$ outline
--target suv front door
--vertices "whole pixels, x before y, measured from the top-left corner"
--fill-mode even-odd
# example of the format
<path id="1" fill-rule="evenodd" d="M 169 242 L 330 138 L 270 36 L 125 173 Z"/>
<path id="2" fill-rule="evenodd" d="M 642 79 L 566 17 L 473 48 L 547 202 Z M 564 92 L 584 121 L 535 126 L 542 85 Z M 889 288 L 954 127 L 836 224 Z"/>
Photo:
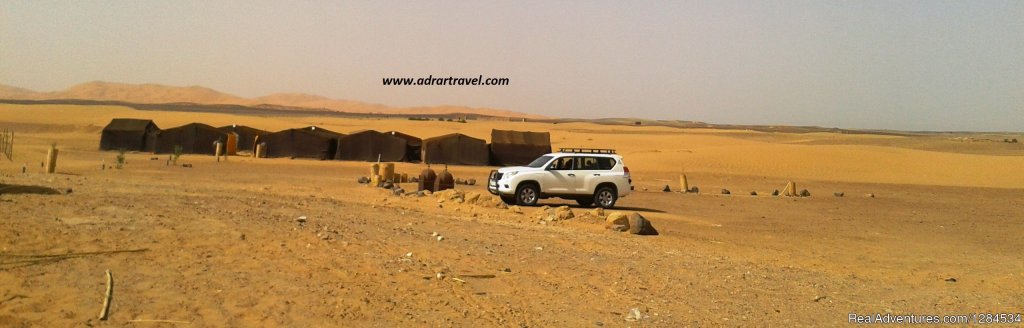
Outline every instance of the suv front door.
<path id="1" fill-rule="evenodd" d="M 541 181 L 542 193 L 549 194 L 567 194 L 574 193 L 577 177 L 573 169 L 574 163 L 574 157 L 566 156 L 553 160 L 546 169 L 548 173 L 545 181 Z"/>

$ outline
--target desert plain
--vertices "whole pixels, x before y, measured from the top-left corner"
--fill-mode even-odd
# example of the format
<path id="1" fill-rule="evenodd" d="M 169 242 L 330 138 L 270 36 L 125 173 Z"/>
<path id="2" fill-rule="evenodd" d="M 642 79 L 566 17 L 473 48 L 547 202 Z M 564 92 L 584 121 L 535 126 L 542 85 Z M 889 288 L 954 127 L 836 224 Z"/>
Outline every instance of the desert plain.
<path id="1" fill-rule="evenodd" d="M 846 326 L 849 313 L 935 314 L 1024 313 L 1024 144 L 1001 142 L 1022 135 L 967 133 L 860 134 L 767 132 L 602 124 L 471 120 L 467 123 L 305 115 L 278 116 L 149 111 L 113 106 L 39 105 L 0 105 L 0 127 L 15 129 L 14 159 L 0 158 L 0 184 L 49 187 L 59 195 L 0 193 L 0 327 L 402 327 L 519 327 Z M 166 166 L 166 155 L 129 152 L 123 169 L 111 169 L 118 152 L 98 151 L 100 129 L 116 117 L 152 119 L 163 129 L 197 121 L 212 125 L 243 124 L 271 131 L 313 125 L 344 133 L 365 129 L 396 130 L 423 138 L 457 132 L 488 140 L 491 128 L 550 132 L 554 147 L 614 148 L 624 157 L 638 191 L 620 200 L 615 211 L 638 212 L 650 220 L 660 235 L 642 236 L 611 231 L 588 209 L 560 199 L 544 200 L 544 206 L 570 206 L 576 218 L 541 224 L 534 215 L 539 208 L 523 207 L 520 214 L 483 201 L 473 203 L 437 196 L 399 196 L 355 182 L 367 174 L 370 163 L 234 156 L 219 162 L 211 155 L 185 154 L 180 161 L 193 167 Z M 492 167 L 449 166 L 456 177 L 484 181 Z M 56 174 L 45 174 L 40 165 L 53 142 L 60 151 Z M 811 197 L 774 197 L 769 194 L 792 180 Z M 114 277 L 108 319 L 98 320 L 107 287 L 106 270 Z M 482 183 L 455 188 L 461 192 L 490 199 Z M 677 193 L 680 173 L 701 193 Z M 417 174 L 425 164 L 397 163 L 398 172 Z"/>

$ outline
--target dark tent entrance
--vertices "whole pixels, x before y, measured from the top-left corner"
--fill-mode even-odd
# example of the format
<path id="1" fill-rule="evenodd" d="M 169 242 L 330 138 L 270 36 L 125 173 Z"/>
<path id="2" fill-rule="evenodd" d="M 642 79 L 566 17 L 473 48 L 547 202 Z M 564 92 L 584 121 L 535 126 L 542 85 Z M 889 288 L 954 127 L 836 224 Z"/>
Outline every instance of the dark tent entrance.
<path id="1" fill-rule="evenodd" d="M 488 149 L 486 141 L 458 133 L 454 133 L 423 140 L 422 158 L 425 164 L 488 165 Z"/>
<path id="2" fill-rule="evenodd" d="M 528 164 L 540 156 L 551 152 L 550 134 L 547 132 L 533 132 L 498 130 L 492 130 L 490 150 L 492 164 L 501 166 L 524 165 Z"/>
<path id="3" fill-rule="evenodd" d="M 266 135 L 259 138 L 257 142 L 266 144 L 266 157 L 312 158 L 324 160 L 325 159 L 332 159 L 336 156 L 338 140 L 345 135 L 316 127 L 307 127 L 300 129 L 292 129 L 284 130 Z"/>
<path id="4" fill-rule="evenodd" d="M 155 150 L 156 153 L 174 153 L 175 146 L 182 146 L 182 153 L 199 154 L 206 154 L 213 155 L 215 151 L 215 147 L 214 143 L 218 141 L 226 142 L 228 138 L 227 133 L 205 124 L 197 123 L 193 123 L 160 131 L 157 140 Z"/>
<path id="5" fill-rule="evenodd" d="M 417 137 L 406 134 L 396 131 L 390 131 L 384 133 L 404 139 L 406 142 L 406 160 L 412 162 L 417 162 L 421 160 L 422 139 Z"/>
<path id="6" fill-rule="evenodd" d="M 269 132 L 262 130 L 242 125 L 231 125 L 220 127 L 218 129 L 225 132 L 232 132 L 238 135 L 237 144 L 237 150 L 253 151 L 256 137 L 259 136 L 269 134 Z"/>
<path id="7" fill-rule="evenodd" d="M 127 151 L 153 151 L 159 129 L 152 120 L 115 118 L 101 131 L 100 150 L 119 150 L 123 149 Z"/>
<path id="8" fill-rule="evenodd" d="M 406 160 L 406 140 L 392 135 L 383 133 L 373 130 L 367 130 L 352 133 L 339 139 L 338 150 L 335 159 L 357 161 L 373 161 L 400 162 Z"/>

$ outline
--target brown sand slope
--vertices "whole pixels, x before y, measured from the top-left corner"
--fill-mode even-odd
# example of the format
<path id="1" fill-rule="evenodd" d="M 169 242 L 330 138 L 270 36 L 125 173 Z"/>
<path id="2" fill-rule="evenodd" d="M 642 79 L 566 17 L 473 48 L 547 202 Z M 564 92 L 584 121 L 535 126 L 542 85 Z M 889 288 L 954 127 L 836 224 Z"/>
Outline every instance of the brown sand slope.
<path id="1" fill-rule="evenodd" d="M 332 99 L 320 96 L 297 93 L 282 93 L 249 99 L 199 86 L 179 87 L 156 84 L 134 84 L 95 81 L 76 85 L 63 91 L 47 92 L 37 92 L 20 88 L 0 85 L 0 99 L 17 99 L 32 100 L 65 99 L 115 101 L 143 104 L 185 103 L 208 104 L 223 104 L 253 106 L 265 106 L 282 109 L 325 109 L 334 111 L 354 113 L 424 114 L 442 114 L 461 113 L 492 116 L 511 117 L 544 118 L 544 116 L 490 108 L 475 108 L 460 106 L 441 106 L 398 108 L 375 104 L 349 100 Z"/>

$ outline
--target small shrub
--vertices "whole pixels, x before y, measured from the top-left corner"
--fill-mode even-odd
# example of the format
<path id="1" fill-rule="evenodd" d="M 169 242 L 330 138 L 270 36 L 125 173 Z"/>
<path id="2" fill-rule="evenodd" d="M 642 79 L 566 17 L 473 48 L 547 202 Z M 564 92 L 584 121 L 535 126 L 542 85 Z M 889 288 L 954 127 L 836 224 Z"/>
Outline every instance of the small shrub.
<path id="1" fill-rule="evenodd" d="M 174 151 L 172 155 L 172 163 L 177 166 L 177 162 L 180 156 L 182 155 L 183 151 L 183 147 L 179 145 L 174 146 Z"/>
<path id="2" fill-rule="evenodd" d="M 126 163 L 125 150 L 124 148 L 120 148 L 118 152 L 118 154 L 116 158 L 116 163 L 115 167 L 118 169 L 122 169 Z"/>

